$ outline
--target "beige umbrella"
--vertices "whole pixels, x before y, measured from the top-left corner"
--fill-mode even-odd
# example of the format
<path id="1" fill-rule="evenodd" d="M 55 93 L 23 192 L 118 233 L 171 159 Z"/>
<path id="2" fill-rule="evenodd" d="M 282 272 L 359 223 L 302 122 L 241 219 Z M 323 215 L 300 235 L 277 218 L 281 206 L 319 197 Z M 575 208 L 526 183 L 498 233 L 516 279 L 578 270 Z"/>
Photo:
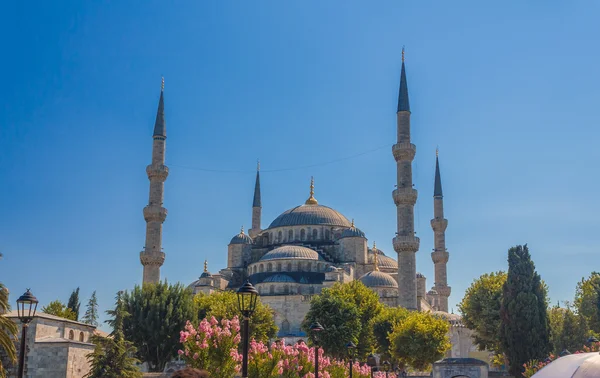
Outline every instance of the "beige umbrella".
<path id="1" fill-rule="evenodd" d="M 585 353 L 573 354 L 561 357 L 549 364 L 531 377 L 533 378 L 600 378 L 600 353 L 596 352 L 592 353 Z"/>

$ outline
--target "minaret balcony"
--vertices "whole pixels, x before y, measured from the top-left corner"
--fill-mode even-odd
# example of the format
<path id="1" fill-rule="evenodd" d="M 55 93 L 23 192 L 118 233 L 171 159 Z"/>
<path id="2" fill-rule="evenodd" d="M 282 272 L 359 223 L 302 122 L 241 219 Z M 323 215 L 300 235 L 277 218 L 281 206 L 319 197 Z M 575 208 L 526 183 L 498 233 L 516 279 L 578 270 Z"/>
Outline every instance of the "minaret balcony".
<path id="1" fill-rule="evenodd" d="M 416 147 L 413 143 L 403 142 L 401 143 L 397 143 L 392 146 L 392 152 L 394 157 L 397 162 L 402 161 L 413 161 L 416 153 Z"/>
<path id="2" fill-rule="evenodd" d="M 434 264 L 442 263 L 444 264 L 448 262 L 449 258 L 449 253 L 446 251 L 439 250 L 434 250 L 431 254 L 432 260 Z"/>
<path id="3" fill-rule="evenodd" d="M 141 252 L 140 253 L 140 260 L 142 265 L 147 266 L 162 266 L 164 262 L 165 258 L 165 254 L 164 252 L 152 253 L 147 253 L 143 251 Z"/>
<path id="4" fill-rule="evenodd" d="M 166 179 L 169 173 L 169 168 L 165 165 L 148 165 L 146 168 L 147 175 L 150 180 L 157 179 L 160 181 L 166 181 Z"/>
<path id="5" fill-rule="evenodd" d="M 444 285 L 437 284 L 433 286 L 441 298 L 442 297 L 449 297 L 451 293 L 451 287 Z"/>
<path id="6" fill-rule="evenodd" d="M 167 216 L 167 209 L 161 206 L 153 205 L 149 205 L 143 208 L 144 219 L 148 222 L 156 221 L 164 222 Z"/>
<path id="7" fill-rule="evenodd" d="M 410 236 L 396 236 L 393 240 L 393 244 L 394 250 L 398 253 L 407 252 L 411 252 L 415 253 L 419 250 L 420 240 L 418 237 Z"/>
<path id="8" fill-rule="evenodd" d="M 403 204 L 413 205 L 417 202 L 418 193 L 416 189 L 410 188 L 397 188 L 392 192 L 394 203 L 395 201 L 396 206 Z"/>
<path id="9" fill-rule="evenodd" d="M 444 232 L 446 229 L 448 225 L 448 220 L 443 218 L 436 218 L 431 220 L 431 226 L 434 232 Z"/>

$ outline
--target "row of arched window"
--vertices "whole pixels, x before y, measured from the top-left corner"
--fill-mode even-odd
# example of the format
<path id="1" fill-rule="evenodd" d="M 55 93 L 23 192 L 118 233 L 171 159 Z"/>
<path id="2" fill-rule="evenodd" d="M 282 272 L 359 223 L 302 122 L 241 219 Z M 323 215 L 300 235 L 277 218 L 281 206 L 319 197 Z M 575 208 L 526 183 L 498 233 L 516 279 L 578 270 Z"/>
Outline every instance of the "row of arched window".
<path id="1" fill-rule="evenodd" d="M 310 272 L 315 271 L 317 272 L 323 269 L 323 264 L 319 264 L 315 263 L 307 262 L 304 263 L 299 261 L 295 270 L 293 270 L 292 263 L 287 263 L 286 270 L 281 270 L 285 267 L 280 263 L 274 264 L 269 262 L 265 264 L 266 263 L 255 264 L 253 267 L 249 268 L 249 274 L 261 273 L 264 272 L 280 272 L 284 271 L 289 272 L 295 271 L 302 272 Z"/>
<path id="2" fill-rule="evenodd" d="M 262 285 L 258 285 L 258 289 L 259 295 L 268 294 L 272 295 L 277 294 L 282 294 L 286 295 L 291 294 L 306 294 L 310 295 L 315 294 L 315 287 L 311 285 L 307 288 L 302 285 L 297 285 L 296 289 L 296 293 L 294 293 L 292 288 L 288 284 L 282 285 L 272 284 L 268 285 L 268 291 L 263 288 L 264 284 L 260 284 Z"/>
<path id="3" fill-rule="evenodd" d="M 75 338 L 75 334 L 73 330 L 70 330 L 68 335 L 68 339 L 70 340 L 74 340 Z M 85 337 L 83 332 L 79 332 L 79 340 L 80 342 L 84 342 L 85 341 Z"/>
<path id="4" fill-rule="evenodd" d="M 269 241 L 273 243 L 292 242 L 297 241 L 318 240 L 319 236 L 318 229 L 312 229 L 312 233 L 307 233 L 306 229 L 301 229 L 299 233 L 294 238 L 294 230 L 291 229 L 287 231 L 287 237 L 284 241 L 284 232 L 280 230 L 276 235 L 273 232 L 267 233 Z M 324 229 L 323 240 L 330 240 L 331 234 L 329 229 Z"/>

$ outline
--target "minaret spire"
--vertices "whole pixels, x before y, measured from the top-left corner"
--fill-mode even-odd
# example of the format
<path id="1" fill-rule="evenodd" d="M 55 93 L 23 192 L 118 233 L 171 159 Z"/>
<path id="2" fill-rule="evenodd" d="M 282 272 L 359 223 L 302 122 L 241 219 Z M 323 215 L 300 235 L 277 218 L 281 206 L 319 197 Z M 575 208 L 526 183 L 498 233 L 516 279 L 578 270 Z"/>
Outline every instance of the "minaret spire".
<path id="1" fill-rule="evenodd" d="M 413 188 L 412 165 L 416 151 L 415 145 L 411 143 L 410 132 L 410 119 L 411 115 L 408 98 L 408 92 L 403 48 L 400 86 L 398 99 L 397 120 L 397 142 L 392 148 L 393 155 L 397 164 L 397 188 L 393 192 L 393 198 L 397 208 L 397 229 L 396 236 L 393 240 L 394 249 L 398 254 L 398 262 L 399 306 L 409 309 L 417 309 L 416 255 L 419 248 L 419 238 L 415 237 L 414 226 L 414 208 L 417 198 L 417 191 Z"/>
<path id="2" fill-rule="evenodd" d="M 374 241 L 373 247 L 373 251 L 374 271 L 379 271 L 378 260 L 378 254 L 376 246 L 376 244 Z"/>
<path id="3" fill-rule="evenodd" d="M 260 163 L 257 159 L 257 168 L 255 185 L 252 209 L 252 226 L 249 232 L 249 236 L 253 238 L 258 235 L 261 231 L 261 218 L 262 206 L 261 201 L 260 178 Z"/>
<path id="4" fill-rule="evenodd" d="M 434 219 L 431 220 L 431 226 L 434 232 L 434 250 L 431 255 L 434 266 L 435 282 L 433 287 L 437 293 L 438 298 L 437 302 L 440 311 L 448 312 L 448 298 L 451 292 L 451 288 L 447 284 L 447 263 L 449 259 L 449 254 L 446 249 L 445 240 L 445 231 L 449 222 L 444 217 L 442 188 L 439 164 L 439 150 L 436 150 L 436 165 L 434 191 Z"/>
<path id="5" fill-rule="evenodd" d="M 160 268 L 164 262 L 165 258 L 165 254 L 162 250 L 162 225 L 166 218 L 167 214 L 167 209 L 163 207 L 164 193 L 164 183 L 168 175 L 168 169 L 165 165 L 166 131 L 166 127 L 164 111 L 164 77 L 161 84 L 161 90 L 153 136 L 152 159 L 152 163 L 145 168 L 150 182 L 149 204 L 143 209 L 144 218 L 146 222 L 146 237 L 144 250 L 140 254 L 140 260 L 143 266 L 143 283 L 157 283 L 160 279 Z"/>

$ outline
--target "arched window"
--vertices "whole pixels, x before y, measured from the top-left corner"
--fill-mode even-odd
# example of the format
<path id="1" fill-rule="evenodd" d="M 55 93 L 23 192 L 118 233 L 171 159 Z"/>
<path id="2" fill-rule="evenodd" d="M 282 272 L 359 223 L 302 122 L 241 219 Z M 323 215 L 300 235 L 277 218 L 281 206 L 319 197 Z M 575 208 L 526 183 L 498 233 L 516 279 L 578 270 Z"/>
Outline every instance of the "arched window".
<path id="1" fill-rule="evenodd" d="M 82 332 L 80 332 L 79 336 L 79 340 L 80 342 L 84 342 L 84 333 Z"/>
<path id="2" fill-rule="evenodd" d="M 301 229 L 300 236 L 300 238 L 303 242 L 306 238 L 306 233 L 305 229 Z"/>
<path id="3" fill-rule="evenodd" d="M 259 267 L 259 271 L 260 273 L 264 272 L 264 265 L 262 264 L 261 263 Z"/>
<path id="4" fill-rule="evenodd" d="M 293 230 L 289 230 L 288 233 L 288 241 L 293 241 Z"/>
<path id="5" fill-rule="evenodd" d="M 287 271 L 290 272 L 292 271 L 292 264 L 290 263 L 288 263 L 287 267 Z"/>
<path id="6" fill-rule="evenodd" d="M 262 295 L 262 286 L 260 286 L 259 285 L 258 290 L 259 295 Z"/>
<path id="7" fill-rule="evenodd" d="M 313 229 L 312 234 L 312 238 L 313 240 L 317 240 L 318 238 L 318 233 L 317 229 Z"/>
<path id="8" fill-rule="evenodd" d="M 325 237 L 323 237 L 327 240 L 331 239 L 330 238 L 330 232 L 327 228 L 325 231 Z"/>
<path id="9" fill-rule="evenodd" d="M 289 334 L 290 330 L 290 323 L 286 320 L 284 320 L 281 324 L 281 332 L 284 336 L 285 335 Z"/>
<path id="10" fill-rule="evenodd" d="M 284 294 L 289 294 L 289 285 L 285 285 L 284 288 Z"/>
<path id="11" fill-rule="evenodd" d="M 272 270 L 272 263 L 268 263 L 267 266 L 267 272 L 271 272 Z"/>
<path id="12" fill-rule="evenodd" d="M 253 273 L 257 273 L 257 267 L 255 264 L 254 267 L 252 269 Z"/>
<path id="13" fill-rule="evenodd" d="M 281 271 L 282 267 L 281 263 L 277 263 L 276 269 L 279 273 Z"/>
<path id="14" fill-rule="evenodd" d="M 278 243 L 281 243 L 283 240 L 282 231 L 279 231 L 278 234 Z"/>
<path id="15" fill-rule="evenodd" d="M 69 340 L 74 340 L 74 332 L 75 331 L 71 330 L 69 332 Z"/>
<path id="16" fill-rule="evenodd" d="M 297 265 L 297 271 L 302 272 L 303 270 L 302 271 L 303 267 L 303 264 L 300 262 L 298 262 Z"/>
<path id="17" fill-rule="evenodd" d="M 269 292 L 270 294 L 274 294 L 275 290 L 275 286 L 274 285 L 270 285 Z"/>

